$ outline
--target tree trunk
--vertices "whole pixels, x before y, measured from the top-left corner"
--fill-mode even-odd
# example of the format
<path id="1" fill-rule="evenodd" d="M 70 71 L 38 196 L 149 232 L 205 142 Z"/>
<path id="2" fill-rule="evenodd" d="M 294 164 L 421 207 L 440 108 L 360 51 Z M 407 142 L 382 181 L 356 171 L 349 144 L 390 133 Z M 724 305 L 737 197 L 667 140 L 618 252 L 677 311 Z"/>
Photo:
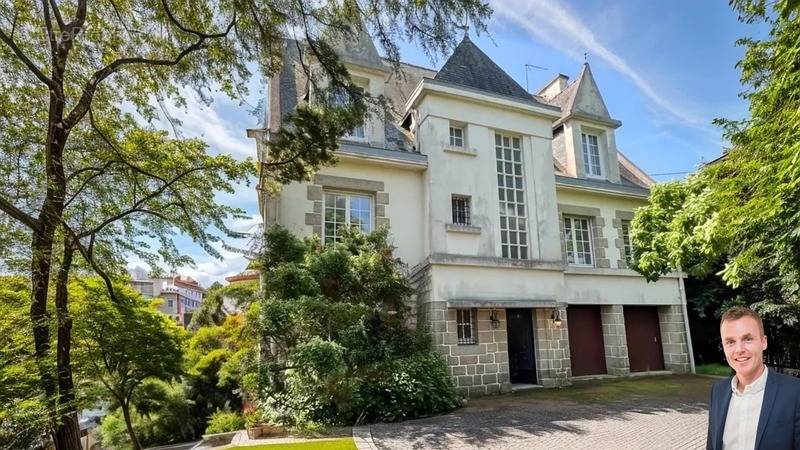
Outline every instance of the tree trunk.
<path id="1" fill-rule="evenodd" d="M 120 402 L 123 415 L 128 433 L 131 439 L 132 446 L 134 450 L 141 450 L 141 446 L 135 433 L 132 424 L 129 407 L 129 402 L 125 401 Z"/>
<path id="2" fill-rule="evenodd" d="M 57 375 L 59 395 L 59 413 L 54 434 L 57 450 L 81 450 L 80 439 L 80 432 L 76 409 L 74 404 L 75 398 L 70 356 L 72 321 L 68 309 L 68 292 L 67 287 L 73 254 L 69 239 L 65 237 L 65 241 L 62 262 L 57 275 L 56 281 L 55 304 L 57 316 Z"/>

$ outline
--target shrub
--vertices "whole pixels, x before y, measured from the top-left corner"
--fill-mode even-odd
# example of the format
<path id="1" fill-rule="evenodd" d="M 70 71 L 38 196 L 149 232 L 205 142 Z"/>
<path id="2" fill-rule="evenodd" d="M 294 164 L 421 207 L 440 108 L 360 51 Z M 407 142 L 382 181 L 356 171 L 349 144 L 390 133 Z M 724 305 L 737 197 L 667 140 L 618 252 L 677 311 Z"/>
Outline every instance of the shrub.
<path id="1" fill-rule="evenodd" d="M 141 445 L 145 447 L 188 441 L 195 437 L 195 430 L 196 420 L 190 412 L 190 404 L 185 395 L 184 386 L 176 384 L 170 384 L 156 380 L 148 380 L 141 387 L 133 398 L 132 423 Z M 122 415 L 121 410 L 118 408 L 111 411 L 103 420 L 98 429 L 98 435 L 103 448 L 114 449 L 127 449 L 132 447 Z"/>
<path id="2" fill-rule="evenodd" d="M 211 434 L 228 432 L 241 430 L 245 428 L 245 419 L 241 413 L 235 412 L 217 410 L 210 418 L 209 424 L 204 434 Z"/>
<path id="3" fill-rule="evenodd" d="M 352 230 L 342 230 L 342 242 L 324 247 L 311 238 L 303 246 L 292 235 L 273 228 L 266 235 L 267 252 L 263 259 L 266 280 L 270 280 L 261 304 L 259 321 L 262 343 L 261 402 L 266 416 L 287 425 L 305 427 L 311 424 L 339 425 L 373 421 L 393 421 L 444 412 L 457 407 L 460 401 L 441 357 L 432 350 L 430 334 L 425 329 L 415 330 L 408 327 L 408 296 L 412 292 L 400 261 L 393 257 L 386 230 L 381 229 L 367 236 Z M 274 249 L 294 249 L 289 258 Z M 296 251 L 302 248 L 306 252 L 302 259 Z"/>

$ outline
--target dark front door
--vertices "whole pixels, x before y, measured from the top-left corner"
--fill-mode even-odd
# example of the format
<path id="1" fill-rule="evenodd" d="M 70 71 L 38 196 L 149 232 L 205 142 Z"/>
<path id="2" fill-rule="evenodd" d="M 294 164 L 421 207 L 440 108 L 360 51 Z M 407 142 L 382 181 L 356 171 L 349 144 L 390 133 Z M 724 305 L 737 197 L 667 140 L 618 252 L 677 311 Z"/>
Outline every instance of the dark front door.
<path id="1" fill-rule="evenodd" d="M 510 381 L 513 383 L 525 383 L 536 384 L 536 369 L 534 356 L 533 335 L 532 318 L 530 309 L 507 309 L 508 354 L 509 358 Z"/>
<path id="2" fill-rule="evenodd" d="M 572 376 L 607 374 L 605 356 L 605 351 L 600 310 L 599 306 L 570 305 L 567 310 L 568 316 L 568 327 L 572 372 Z"/>
<path id="3" fill-rule="evenodd" d="M 657 307 L 629 306 L 624 306 L 624 315 L 627 345 L 631 372 L 638 372 L 664 370 L 664 362 Z"/>

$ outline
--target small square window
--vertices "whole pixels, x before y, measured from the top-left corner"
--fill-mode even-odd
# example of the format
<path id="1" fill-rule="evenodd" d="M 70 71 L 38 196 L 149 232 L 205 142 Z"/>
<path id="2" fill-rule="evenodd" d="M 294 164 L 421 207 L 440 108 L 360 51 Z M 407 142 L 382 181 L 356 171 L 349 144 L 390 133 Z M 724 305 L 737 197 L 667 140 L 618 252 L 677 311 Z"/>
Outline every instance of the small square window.
<path id="1" fill-rule="evenodd" d="M 457 323 L 458 345 L 468 345 L 477 343 L 476 336 L 475 327 L 476 322 L 475 317 L 475 309 L 457 309 Z"/>
<path id="2" fill-rule="evenodd" d="M 461 148 L 465 147 L 464 146 L 464 132 L 463 128 L 451 126 L 449 129 L 449 138 L 450 146 Z"/>
<path id="3" fill-rule="evenodd" d="M 452 223 L 454 224 L 467 226 L 471 225 L 471 198 L 468 196 L 452 195 Z"/>

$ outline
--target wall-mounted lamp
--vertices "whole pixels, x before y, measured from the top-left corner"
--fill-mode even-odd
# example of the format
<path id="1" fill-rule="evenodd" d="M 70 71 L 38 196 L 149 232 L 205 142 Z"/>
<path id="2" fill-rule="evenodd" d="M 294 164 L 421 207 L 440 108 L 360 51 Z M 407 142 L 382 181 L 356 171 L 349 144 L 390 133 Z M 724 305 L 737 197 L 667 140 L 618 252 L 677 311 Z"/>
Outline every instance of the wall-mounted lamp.
<path id="1" fill-rule="evenodd" d="M 495 329 L 499 327 L 500 321 L 497 314 L 497 311 L 493 309 L 490 314 L 489 318 L 491 322 L 491 326 L 494 330 Z"/>
<path id="2" fill-rule="evenodd" d="M 560 313 L 558 309 L 554 309 L 551 316 L 552 321 L 555 328 L 560 328 L 562 324 L 562 321 L 560 317 Z"/>

